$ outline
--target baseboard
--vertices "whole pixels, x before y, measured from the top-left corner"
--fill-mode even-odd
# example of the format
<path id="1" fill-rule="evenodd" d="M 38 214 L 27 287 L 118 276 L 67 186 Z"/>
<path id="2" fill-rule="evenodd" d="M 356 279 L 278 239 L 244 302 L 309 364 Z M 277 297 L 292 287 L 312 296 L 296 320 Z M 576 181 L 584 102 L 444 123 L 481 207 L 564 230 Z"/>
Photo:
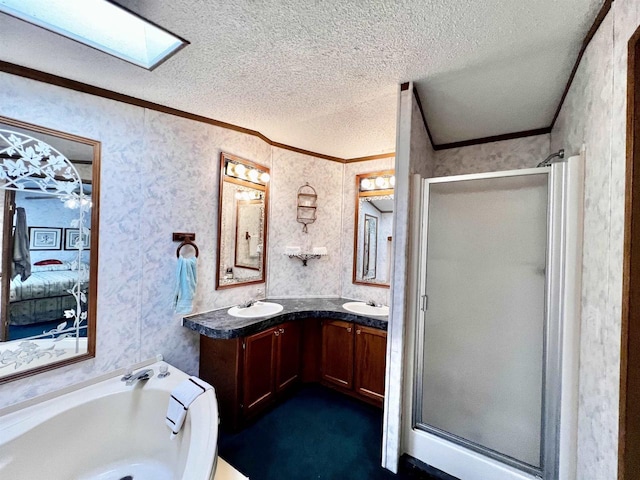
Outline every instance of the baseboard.
<path id="1" fill-rule="evenodd" d="M 410 479 L 414 480 L 459 480 L 459 479 L 448 474 L 421 461 L 407 454 L 403 454 L 400 459 L 399 466 L 399 472 L 405 475 Z"/>

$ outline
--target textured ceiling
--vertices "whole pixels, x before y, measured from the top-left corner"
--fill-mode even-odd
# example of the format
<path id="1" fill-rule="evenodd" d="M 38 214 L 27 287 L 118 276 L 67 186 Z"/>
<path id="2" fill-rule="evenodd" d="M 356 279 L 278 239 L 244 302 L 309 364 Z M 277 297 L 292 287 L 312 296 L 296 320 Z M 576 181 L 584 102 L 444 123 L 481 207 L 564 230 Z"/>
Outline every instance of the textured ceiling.
<path id="1" fill-rule="evenodd" d="M 177 0 L 169 2 L 121 0 L 124 5 L 192 42 L 152 73 L 13 18 L 0 14 L 0 59 L 259 131 L 274 141 L 333 156 L 348 158 L 389 152 L 395 149 L 395 120 L 397 84 L 413 80 L 416 84 L 435 143 L 444 143 L 549 126 L 581 44 L 603 0 L 468 0 L 340 1 L 294 0 L 249 0 L 225 1 Z"/>

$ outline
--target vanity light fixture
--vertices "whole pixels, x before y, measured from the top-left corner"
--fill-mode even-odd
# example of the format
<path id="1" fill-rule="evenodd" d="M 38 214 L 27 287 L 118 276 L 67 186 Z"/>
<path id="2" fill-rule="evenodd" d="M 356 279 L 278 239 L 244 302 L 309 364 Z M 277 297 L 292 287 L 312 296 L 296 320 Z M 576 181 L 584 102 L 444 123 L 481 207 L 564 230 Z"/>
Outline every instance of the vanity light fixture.
<path id="1" fill-rule="evenodd" d="M 237 191 L 235 195 L 236 199 L 245 201 L 254 200 L 258 200 L 262 198 L 262 194 L 261 192 L 251 191 Z"/>
<path id="2" fill-rule="evenodd" d="M 394 188 L 395 182 L 395 175 L 380 175 L 378 176 L 374 176 L 362 178 L 360 181 L 360 192 L 369 191 L 389 190 Z"/>
<path id="3" fill-rule="evenodd" d="M 180 37 L 109 0 L 0 0 L 0 11 L 24 21 L 61 35 L 151 71 L 178 51 L 190 43 Z"/>
<path id="4" fill-rule="evenodd" d="M 65 197 L 61 198 L 65 207 L 71 209 L 76 209 L 80 207 L 87 208 L 85 207 L 92 208 L 92 201 L 88 198 L 84 196 L 78 200 L 78 197 L 71 195 Z"/>
<path id="5" fill-rule="evenodd" d="M 231 177 L 246 182 L 248 182 L 259 185 L 266 185 L 270 179 L 269 173 L 260 169 L 260 167 L 251 166 L 247 166 L 236 161 L 227 160 L 224 171 L 226 176 Z"/>

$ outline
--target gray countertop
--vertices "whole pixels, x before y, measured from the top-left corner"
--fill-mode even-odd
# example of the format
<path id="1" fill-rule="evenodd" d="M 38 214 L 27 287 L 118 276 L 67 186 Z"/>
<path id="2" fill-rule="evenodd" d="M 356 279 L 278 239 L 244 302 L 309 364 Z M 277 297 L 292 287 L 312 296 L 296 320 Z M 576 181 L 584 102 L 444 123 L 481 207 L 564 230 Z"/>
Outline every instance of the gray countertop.
<path id="1" fill-rule="evenodd" d="M 387 330 L 388 316 L 366 316 L 350 312 L 343 308 L 341 304 L 353 300 L 341 298 L 312 298 L 284 299 L 270 298 L 263 300 L 280 304 L 284 307 L 281 312 L 269 316 L 257 318 L 240 318 L 232 316 L 227 313 L 228 307 L 221 309 L 193 315 L 183 318 L 183 326 L 211 338 L 226 339 L 241 337 L 262 331 L 273 326 L 289 321 L 310 318 L 327 318 L 347 321 L 362 325 L 380 329 Z"/>

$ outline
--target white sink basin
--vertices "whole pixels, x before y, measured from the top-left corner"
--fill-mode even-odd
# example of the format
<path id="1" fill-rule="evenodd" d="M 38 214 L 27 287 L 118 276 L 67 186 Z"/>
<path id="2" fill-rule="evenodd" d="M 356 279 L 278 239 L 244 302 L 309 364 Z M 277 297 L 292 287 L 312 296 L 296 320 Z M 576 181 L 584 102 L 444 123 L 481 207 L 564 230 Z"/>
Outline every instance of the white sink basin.
<path id="1" fill-rule="evenodd" d="M 345 309 L 351 312 L 364 315 L 375 316 L 388 316 L 389 312 L 389 306 L 380 306 L 378 307 L 369 305 L 364 302 L 347 302 L 342 305 Z"/>
<path id="2" fill-rule="evenodd" d="M 236 317 L 247 318 L 255 318 L 272 315 L 278 313 L 283 310 L 283 306 L 279 304 L 270 302 L 255 302 L 252 306 L 245 308 L 240 308 L 236 305 L 228 310 L 228 314 Z"/>

